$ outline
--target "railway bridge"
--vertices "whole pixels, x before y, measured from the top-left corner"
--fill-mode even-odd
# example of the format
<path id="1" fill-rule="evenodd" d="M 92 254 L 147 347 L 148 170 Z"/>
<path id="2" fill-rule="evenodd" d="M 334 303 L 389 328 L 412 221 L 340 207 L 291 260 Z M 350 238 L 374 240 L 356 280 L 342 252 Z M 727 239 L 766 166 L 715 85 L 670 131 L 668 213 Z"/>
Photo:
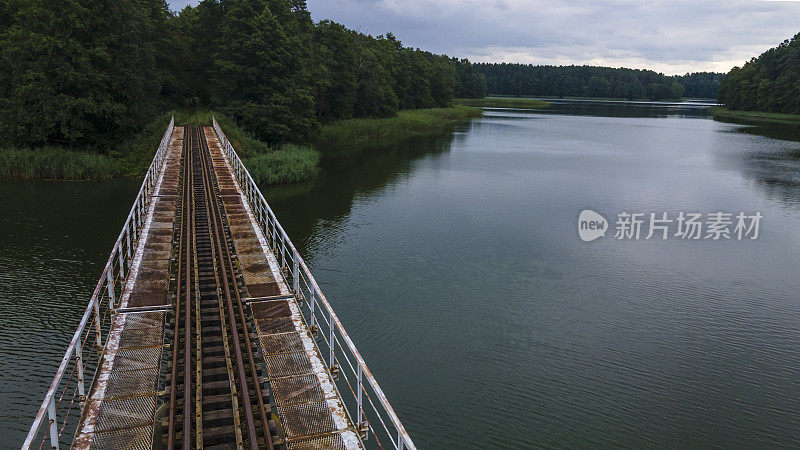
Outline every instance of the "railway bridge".
<path id="1" fill-rule="evenodd" d="M 305 449 L 416 448 L 334 311 L 215 119 L 210 126 L 174 126 L 174 118 L 169 124 L 126 221 L 24 443 L 23 449 L 48 447 L 160 449 L 191 448 Z"/>

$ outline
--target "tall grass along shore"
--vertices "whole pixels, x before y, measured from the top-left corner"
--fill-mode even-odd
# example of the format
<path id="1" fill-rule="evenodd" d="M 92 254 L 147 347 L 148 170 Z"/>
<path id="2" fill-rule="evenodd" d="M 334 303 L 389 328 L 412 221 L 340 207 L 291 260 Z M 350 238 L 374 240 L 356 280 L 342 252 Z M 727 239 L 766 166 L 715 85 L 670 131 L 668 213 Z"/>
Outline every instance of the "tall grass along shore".
<path id="1" fill-rule="evenodd" d="M 209 125 L 213 114 L 255 180 L 260 185 L 292 183 L 313 178 L 319 171 L 320 153 L 311 146 L 286 143 L 272 146 L 253 137 L 225 115 L 204 110 L 180 110 L 166 113 L 157 117 L 139 133 L 103 153 L 50 146 L 38 148 L 8 148 L 0 150 L 0 178 L 35 179 L 101 179 L 116 176 L 139 177 L 147 170 L 170 117 L 174 115 L 176 125 Z M 319 145 L 326 147 L 386 146 L 406 137 L 437 134 L 448 131 L 454 123 L 482 116 L 482 111 L 477 108 L 460 105 L 451 107 L 400 111 L 395 117 L 339 120 L 320 129 Z"/>
<path id="2" fill-rule="evenodd" d="M 400 111 L 395 117 L 377 119 L 373 118 L 341 120 L 322 127 L 320 135 L 320 142 L 324 147 L 341 146 L 356 146 L 367 145 L 381 146 L 388 145 L 403 137 L 438 134 L 446 130 L 456 122 L 482 116 L 483 112 L 479 109 L 465 106 L 455 106 L 447 108 L 435 108 Z"/>
<path id="3" fill-rule="evenodd" d="M 113 163 L 109 157 L 91 152 L 73 151 L 58 147 L 46 146 L 39 148 L 0 148 L 0 178 L 13 179 L 32 179 L 36 178 L 45 179 L 86 180 L 108 178 L 114 174 Z"/>
<path id="4" fill-rule="evenodd" d="M 522 108 L 526 109 L 539 108 L 543 108 L 549 106 L 548 102 L 541 100 L 522 98 L 505 97 L 503 98 L 492 98 L 470 99 L 454 99 L 452 104 L 476 107 L 488 107 L 511 108 Z"/>
<path id="5" fill-rule="evenodd" d="M 256 139 L 239 127 L 235 122 L 224 115 L 214 113 L 216 120 L 240 157 L 256 183 L 262 186 L 278 184 L 292 183 L 306 180 L 315 177 L 319 170 L 319 152 L 310 146 L 285 143 L 274 146 L 270 146 L 262 141 Z M 212 119 L 210 113 L 204 113 L 198 117 L 188 118 L 187 123 L 210 124 Z"/>
<path id="6" fill-rule="evenodd" d="M 15 179 L 94 180 L 109 178 L 116 176 L 131 177 L 141 177 L 149 166 L 171 116 L 175 115 L 175 123 L 179 125 L 191 124 L 209 125 L 213 114 L 209 111 L 171 111 L 157 117 L 139 133 L 124 141 L 104 154 L 89 150 L 77 150 L 54 146 L 47 146 L 36 148 L 0 148 L 0 178 Z M 223 114 L 213 113 L 217 120 L 257 183 L 265 185 L 296 182 L 312 178 L 318 173 L 319 153 L 311 147 L 291 144 L 284 144 L 273 147 L 254 138 Z"/>
<path id="7" fill-rule="evenodd" d="M 731 119 L 748 122 L 757 123 L 778 123 L 795 125 L 800 124 L 800 115 L 777 113 L 750 111 L 731 110 L 725 107 L 719 106 L 707 108 L 713 114 L 715 118 L 727 119 Z"/>
<path id="8" fill-rule="evenodd" d="M 299 146 L 291 144 L 285 144 L 276 150 L 245 158 L 243 161 L 255 182 L 260 185 L 271 185 L 297 182 L 312 178 L 318 173 L 319 157 L 319 152 L 309 146 Z"/>
<path id="9" fill-rule="evenodd" d="M 240 157 L 256 183 L 262 186 L 298 182 L 313 178 L 319 172 L 319 153 L 311 146 L 285 143 L 280 145 L 272 146 L 255 138 L 244 130 L 233 120 L 221 113 L 204 110 L 187 112 L 181 110 L 175 115 L 176 123 L 191 125 L 210 125 L 214 117 Z"/>

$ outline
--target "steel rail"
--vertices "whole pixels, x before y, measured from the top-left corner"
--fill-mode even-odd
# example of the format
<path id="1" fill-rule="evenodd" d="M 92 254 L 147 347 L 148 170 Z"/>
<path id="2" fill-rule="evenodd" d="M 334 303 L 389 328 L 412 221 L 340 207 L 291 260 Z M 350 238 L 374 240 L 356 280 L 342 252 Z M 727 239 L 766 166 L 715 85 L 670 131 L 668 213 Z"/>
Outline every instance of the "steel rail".
<path id="1" fill-rule="evenodd" d="M 204 167 L 202 148 L 202 135 L 198 128 L 193 128 L 198 144 L 196 149 L 199 179 L 192 182 L 197 184 L 194 188 L 202 190 L 202 198 L 204 218 L 201 222 L 205 238 L 201 242 L 208 247 L 207 251 L 210 255 L 210 267 L 213 273 L 217 310 L 220 328 L 221 340 L 225 356 L 225 366 L 231 403 L 231 414 L 234 427 L 234 437 L 236 448 L 244 448 L 238 396 L 236 385 L 236 377 L 233 367 L 228 330 L 226 326 L 224 302 L 221 293 L 220 271 L 216 262 L 218 252 L 212 244 L 213 237 L 209 211 L 209 189 L 207 181 L 207 172 Z M 197 414 L 198 431 L 198 448 L 205 444 L 202 434 L 203 416 L 205 412 L 202 408 L 203 381 L 202 376 L 203 359 L 202 346 L 202 336 L 203 320 L 201 310 L 202 294 L 199 293 L 199 281 L 198 290 L 196 315 L 197 321 L 197 338 L 198 344 L 197 375 L 198 379 L 197 388 L 198 397 L 196 403 L 200 409 Z M 199 259 L 196 259 L 195 269 L 199 271 Z M 194 232 L 198 232 L 198 226 L 195 222 Z M 195 213 L 199 205 L 195 204 Z"/>
<path id="2" fill-rule="evenodd" d="M 188 268 L 184 268 L 183 260 L 184 246 L 184 233 L 188 230 L 186 229 L 189 203 L 188 196 L 189 195 L 187 169 L 186 165 L 188 160 L 187 155 L 187 134 L 185 128 L 182 152 L 183 162 L 180 173 L 182 178 L 181 183 L 182 188 L 180 233 L 179 236 L 178 264 L 176 281 L 175 314 L 175 329 L 173 335 L 171 376 L 170 393 L 170 410 L 168 434 L 168 449 L 174 449 L 175 445 L 175 424 L 177 393 L 177 374 L 178 358 L 179 354 L 176 350 L 179 345 L 179 340 L 178 323 L 180 316 L 181 283 L 185 270 L 188 274 Z"/>
<path id="3" fill-rule="evenodd" d="M 269 450 L 274 448 L 268 422 L 265 405 L 263 399 L 263 395 L 254 356 L 252 350 L 251 340 L 246 321 L 246 317 L 240 293 L 238 282 L 233 264 L 233 259 L 229 251 L 229 244 L 226 236 L 224 232 L 221 237 L 224 242 L 225 256 L 225 261 L 232 280 L 232 289 L 235 294 L 239 315 L 242 325 L 244 338 L 244 342 L 248 343 L 247 347 L 248 360 L 255 387 L 263 429 L 264 437 Z M 203 154 L 207 157 L 211 172 L 211 176 L 214 176 L 213 162 L 206 138 L 203 135 L 201 139 Z M 220 222 L 225 214 L 221 209 L 224 208 L 219 201 L 216 195 L 213 195 L 214 201 L 210 204 L 214 205 L 219 212 Z"/>
<path id="4" fill-rule="evenodd" d="M 185 259 L 186 269 L 184 295 L 185 300 L 184 323 L 184 386 L 183 409 L 183 450 L 190 450 L 191 446 L 191 389 L 191 371 L 189 370 L 191 357 L 191 262 L 192 245 L 197 243 L 191 240 L 191 233 L 186 234 L 186 250 Z M 187 146 L 187 179 L 190 193 L 187 197 L 186 209 L 190 211 L 187 215 L 187 230 L 192 230 L 194 225 L 194 195 L 191 183 L 194 175 L 192 161 L 193 146 L 195 145 L 195 137 L 189 133 L 191 146 Z M 177 323 L 178 317 L 176 317 L 176 335 L 177 333 Z M 189 130 L 187 125 L 185 133 Z"/>
<path id="5" fill-rule="evenodd" d="M 105 287 L 110 288 L 109 305 L 112 309 L 115 296 L 113 280 L 117 278 L 117 274 L 112 275 L 114 268 L 115 260 L 123 261 L 122 248 L 125 244 L 130 258 L 131 246 L 138 241 L 138 231 L 144 223 L 143 213 L 150 205 L 153 191 L 160 181 L 166 161 L 165 154 L 174 126 L 174 117 L 172 117 L 151 163 L 146 173 L 139 191 L 106 263 L 88 304 L 55 374 L 48 390 L 22 445 L 22 449 L 30 449 L 44 421 L 45 414 L 49 415 L 51 447 L 59 448 L 59 437 L 57 431 L 57 413 L 54 398 L 68 366 L 74 356 L 83 371 L 83 358 L 78 343 L 93 313 L 95 317 L 96 338 L 95 343 L 98 348 L 102 348 L 102 327 L 99 309 Z M 123 279 L 124 264 L 119 264 L 119 278 Z M 86 381 L 81 379 L 79 387 Z M 64 417 L 65 422 L 69 416 Z M 132 234 L 136 236 L 131 239 Z"/>
<path id="6" fill-rule="evenodd" d="M 228 274 L 223 262 L 223 254 L 222 239 L 220 229 L 223 225 L 219 209 L 215 206 L 218 200 L 213 188 L 212 174 L 213 170 L 210 166 L 210 154 L 206 154 L 201 146 L 201 155 L 200 160 L 203 165 L 203 182 L 207 200 L 206 204 L 211 213 L 210 225 L 213 231 L 214 242 L 218 252 L 220 274 L 224 285 L 224 294 L 228 311 L 228 318 L 235 349 L 240 388 L 243 396 L 250 447 L 254 450 L 258 450 L 258 443 L 247 380 L 244 365 L 242 361 L 243 357 L 233 303 L 230 293 L 230 285 L 228 279 Z M 257 373 L 253 373 L 254 379 L 257 383 Z M 268 430 L 268 423 L 262 423 Z"/>
<path id="7" fill-rule="evenodd" d="M 251 204 L 256 215 L 262 210 L 266 211 L 265 225 L 272 224 L 273 228 L 280 234 L 281 246 L 288 247 L 293 263 L 292 272 L 294 293 L 299 295 L 299 281 L 301 276 L 306 278 L 306 282 L 312 295 L 312 303 L 318 300 L 324 308 L 330 321 L 333 325 L 330 330 L 336 329 L 339 333 L 346 346 L 356 361 L 360 373 L 367 381 L 397 432 L 397 442 L 392 441 L 397 449 L 407 448 L 412 450 L 416 448 L 412 440 L 365 361 L 352 340 L 316 281 L 306 263 L 297 250 L 254 181 L 214 117 L 212 115 L 212 125 L 222 145 L 223 152 L 228 160 L 241 187 Z M 314 311 L 312 306 L 310 326 L 314 326 Z M 334 364 L 330 361 L 329 368 Z"/>
<path id="8" fill-rule="evenodd" d="M 193 197 L 191 221 L 192 225 L 191 230 L 191 237 L 193 243 L 191 257 L 193 262 L 192 267 L 192 272 L 194 275 L 193 289 L 195 290 L 195 339 L 196 344 L 195 351 L 195 409 L 195 448 L 202 449 L 204 445 L 203 436 L 203 413 L 204 413 L 202 401 L 203 397 L 203 347 L 202 340 L 203 336 L 202 329 L 201 304 L 198 249 L 197 240 L 197 232 L 196 203 L 193 183 L 194 173 L 194 159 L 192 159 L 192 175 L 190 182 Z M 186 371 L 189 367 L 187 362 Z"/>

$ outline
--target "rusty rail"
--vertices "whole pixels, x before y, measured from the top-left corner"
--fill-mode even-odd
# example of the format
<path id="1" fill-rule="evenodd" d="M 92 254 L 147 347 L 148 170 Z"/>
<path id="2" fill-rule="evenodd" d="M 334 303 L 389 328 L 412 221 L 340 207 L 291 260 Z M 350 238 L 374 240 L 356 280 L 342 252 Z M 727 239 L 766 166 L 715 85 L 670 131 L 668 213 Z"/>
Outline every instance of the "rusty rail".
<path id="1" fill-rule="evenodd" d="M 220 141 L 224 153 L 234 172 L 236 179 L 247 198 L 249 205 L 281 267 L 282 271 L 296 298 L 304 320 L 310 329 L 322 339 L 315 342 L 327 351 L 328 358 L 322 359 L 340 393 L 346 385 L 353 398 L 342 397 L 348 416 L 358 418 L 354 422 L 365 440 L 371 432 L 382 449 L 382 438 L 387 438 L 393 449 L 416 449 L 409 435 L 374 377 L 305 263 L 286 233 L 216 120 L 212 117 L 213 127 Z M 344 368 L 349 368 L 351 379 Z M 348 364 L 343 368 L 343 361 Z"/>
<path id="2" fill-rule="evenodd" d="M 78 420 L 86 399 L 86 375 L 91 372 L 92 382 L 104 354 L 103 335 L 110 326 L 112 313 L 118 305 L 128 273 L 134 261 L 135 251 L 150 208 L 153 193 L 160 182 L 166 160 L 165 156 L 174 125 L 174 116 L 168 125 L 134 202 L 82 317 L 65 353 L 24 442 L 21 449 L 40 448 L 49 437 L 51 449 L 59 449 L 63 432 L 71 420 Z M 73 410 L 76 396 L 79 400 L 79 408 Z M 43 428 L 46 414 L 48 426 Z M 107 307 L 100 308 L 105 300 Z M 86 343 L 92 346 L 87 352 Z M 59 416 L 64 420 L 59 422 Z"/>
<path id="3" fill-rule="evenodd" d="M 258 377 L 259 372 L 256 366 L 252 350 L 252 342 L 248 331 L 231 254 L 224 228 L 223 217 L 225 213 L 214 189 L 215 178 L 211 156 L 205 137 L 200 137 L 202 160 L 204 171 L 204 182 L 210 213 L 210 223 L 213 230 L 213 238 L 220 264 L 217 269 L 224 286 L 223 290 L 230 330 L 236 354 L 236 362 L 247 423 L 247 427 L 250 446 L 254 450 L 258 450 L 254 415 L 251 402 L 250 389 L 254 389 L 257 400 L 262 429 L 267 448 L 272 449 L 273 445 L 263 399 L 263 395 Z M 240 347 L 245 347 L 252 382 L 252 386 L 248 386 L 248 378 L 245 371 L 244 353 Z M 241 322 L 244 341 L 240 340 L 237 320 Z M 238 309 L 238 320 L 231 292 L 234 292 Z"/>

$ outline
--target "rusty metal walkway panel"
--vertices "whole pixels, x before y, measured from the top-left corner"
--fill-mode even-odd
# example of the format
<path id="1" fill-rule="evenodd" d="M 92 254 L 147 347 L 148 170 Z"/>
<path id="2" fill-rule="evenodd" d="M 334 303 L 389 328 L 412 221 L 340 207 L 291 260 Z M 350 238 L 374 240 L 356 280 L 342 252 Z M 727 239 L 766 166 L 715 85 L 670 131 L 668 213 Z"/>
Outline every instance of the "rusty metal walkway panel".
<path id="1" fill-rule="evenodd" d="M 153 194 L 153 198 L 118 302 L 111 301 L 110 307 L 114 313 L 102 362 L 91 388 L 72 447 L 77 449 L 94 448 L 119 448 L 150 449 L 152 443 L 164 341 L 166 310 L 169 300 L 170 259 L 183 134 L 183 128 L 174 128 L 169 140 L 163 168 Z"/>
<path id="2" fill-rule="evenodd" d="M 310 331 L 303 321 L 291 290 L 283 276 L 277 259 L 267 244 L 267 240 L 247 201 L 247 197 L 237 181 L 213 127 L 206 127 L 205 132 L 239 263 L 249 298 L 249 308 L 253 318 L 267 373 L 267 381 L 276 404 L 277 414 L 287 441 L 288 448 L 331 448 L 354 449 L 363 448 L 357 430 L 350 420 L 330 373 L 326 368 Z"/>
<path id="3" fill-rule="evenodd" d="M 238 252 L 246 255 L 239 262 L 246 280 L 250 272 L 251 286 L 255 286 L 249 304 L 254 317 L 267 369 L 270 387 L 291 448 L 346 448 L 350 443 L 350 433 L 354 432 L 359 445 L 379 448 L 416 449 L 412 440 L 304 261 L 289 238 L 216 120 L 212 117 L 213 131 L 207 130 L 206 135 L 216 166 L 226 169 L 217 172 L 232 179 L 220 179 L 220 185 Z M 252 234 L 258 241 L 263 258 L 257 257 Z M 299 417 L 316 417 L 310 421 L 295 420 Z"/>
<path id="4" fill-rule="evenodd" d="M 134 448 L 150 448 L 159 367 L 163 351 L 164 312 L 169 268 L 164 265 L 164 258 L 169 258 L 169 239 L 161 229 L 171 229 L 170 216 L 169 186 L 174 182 L 175 150 L 180 147 L 181 132 L 174 129 L 174 117 L 169 123 L 105 267 L 28 434 L 21 448 L 41 448 L 46 441 L 52 449 L 74 442 L 76 447 L 115 447 L 121 443 Z M 135 286 L 146 296 L 131 296 Z M 87 380 L 92 383 L 87 390 Z"/>
<path id="5" fill-rule="evenodd" d="M 251 331 L 253 350 L 259 359 L 261 376 L 269 398 L 273 414 L 269 426 L 280 430 L 275 444 L 288 449 L 325 448 L 416 448 L 322 291 L 215 120 L 212 127 L 203 128 L 211 159 L 235 263 L 243 281 L 242 301 Z M 161 448 L 164 423 L 162 419 L 169 361 L 174 350 L 167 334 L 173 331 L 172 272 L 184 135 L 171 120 L 95 289 L 23 445 L 23 449 L 68 446 L 79 448 Z"/>

